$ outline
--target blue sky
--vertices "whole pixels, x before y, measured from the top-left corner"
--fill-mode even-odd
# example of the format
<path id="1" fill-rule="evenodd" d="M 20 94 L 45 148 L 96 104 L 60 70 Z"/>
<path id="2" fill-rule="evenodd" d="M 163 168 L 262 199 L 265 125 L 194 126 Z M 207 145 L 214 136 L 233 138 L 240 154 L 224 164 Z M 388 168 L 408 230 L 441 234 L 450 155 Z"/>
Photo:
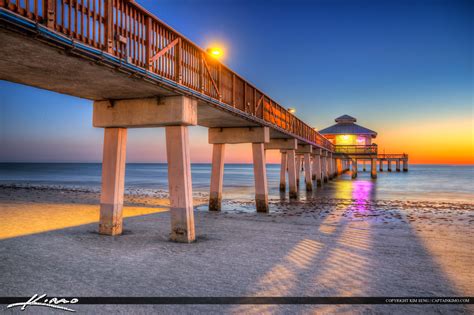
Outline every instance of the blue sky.
<path id="1" fill-rule="evenodd" d="M 297 114 L 308 123 L 321 129 L 333 123 L 333 118 L 346 113 L 357 117 L 360 123 L 379 132 L 388 134 L 413 123 L 472 118 L 473 66 L 473 31 L 474 7 L 472 1 L 225 1 L 186 1 L 182 0 L 156 1 L 139 1 L 139 3 L 187 37 L 204 48 L 216 41 L 226 44 L 225 63 L 282 104 L 297 108 Z M 100 161 L 102 147 L 102 130 L 91 128 L 91 101 L 0 81 L 1 146 L 0 161 Z M 129 137 L 128 162 L 165 161 L 163 130 L 154 129 L 131 131 Z M 197 127 L 191 130 L 193 161 L 204 162 L 210 159 L 210 147 L 206 143 L 206 129 Z"/>

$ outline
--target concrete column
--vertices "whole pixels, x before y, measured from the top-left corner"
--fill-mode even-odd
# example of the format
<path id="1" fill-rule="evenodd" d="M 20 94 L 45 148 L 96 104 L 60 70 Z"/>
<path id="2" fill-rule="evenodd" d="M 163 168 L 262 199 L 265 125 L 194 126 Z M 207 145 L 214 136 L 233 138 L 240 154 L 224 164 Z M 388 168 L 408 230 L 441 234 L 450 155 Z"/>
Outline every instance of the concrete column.
<path id="1" fill-rule="evenodd" d="M 388 160 L 387 161 L 387 171 L 390 172 L 392 171 L 391 164 L 392 161 L 390 159 Z"/>
<path id="2" fill-rule="evenodd" d="M 357 178 L 358 168 L 358 164 L 357 159 L 352 159 L 352 177 L 353 179 Z"/>
<path id="3" fill-rule="evenodd" d="M 102 184 L 100 202 L 100 210 L 99 233 L 107 235 L 118 235 L 122 233 L 122 215 L 124 187 L 126 151 L 127 133 L 127 128 L 104 128 L 103 158 L 102 165 Z"/>
<path id="4" fill-rule="evenodd" d="M 298 188 L 300 184 L 301 164 L 301 157 L 300 155 L 296 155 L 296 161 L 295 166 L 296 164 L 296 182 Z"/>
<path id="5" fill-rule="evenodd" d="M 332 173 L 333 162 L 332 153 L 328 153 L 327 162 L 327 172 L 328 180 L 332 180 L 333 178 L 333 171 Z"/>
<path id="6" fill-rule="evenodd" d="M 315 175 L 315 179 L 317 184 L 317 186 L 322 186 L 322 180 L 321 161 L 321 157 L 318 153 L 318 155 L 315 155 L 314 158 L 313 171 Z"/>
<path id="7" fill-rule="evenodd" d="M 221 211 L 222 192 L 224 169 L 224 162 L 225 148 L 225 144 L 213 144 L 212 166 L 211 175 L 210 189 L 209 208 L 210 211 Z"/>
<path id="8" fill-rule="evenodd" d="M 400 159 L 397 159 L 396 162 L 396 172 L 400 172 Z"/>
<path id="9" fill-rule="evenodd" d="M 367 161 L 363 160 L 363 172 L 366 172 L 366 162 Z"/>
<path id="10" fill-rule="evenodd" d="M 373 158 L 371 160 L 371 177 L 372 179 L 376 179 L 377 177 L 377 175 L 376 160 L 377 159 Z"/>
<path id="11" fill-rule="evenodd" d="M 289 196 L 292 200 L 293 199 L 297 198 L 297 194 L 296 173 L 296 159 L 295 150 L 288 150 L 287 152 L 288 174 Z"/>
<path id="12" fill-rule="evenodd" d="M 381 159 L 379 159 L 379 172 L 383 172 L 383 160 Z"/>
<path id="13" fill-rule="evenodd" d="M 321 156 L 321 164 L 322 176 L 322 180 L 324 183 L 328 182 L 327 165 L 327 158 L 326 154 L 328 153 L 324 153 L 324 154 L 325 155 Z"/>
<path id="14" fill-rule="evenodd" d="M 403 171 L 406 172 L 408 171 L 408 159 L 404 159 L 403 162 Z"/>
<path id="15" fill-rule="evenodd" d="M 306 191 L 312 191 L 312 181 L 311 162 L 311 157 L 310 153 L 305 153 L 304 156 L 304 167 L 305 177 Z"/>
<path id="16" fill-rule="evenodd" d="M 337 159 L 336 162 L 336 173 L 339 177 L 343 172 L 343 163 L 342 159 Z"/>
<path id="17" fill-rule="evenodd" d="M 195 241 L 195 232 L 193 206 L 192 185 L 189 147 L 188 126 L 166 126 L 166 144 L 168 168 L 168 175 L 170 202 L 171 228 L 170 240 L 189 243 Z"/>
<path id="18" fill-rule="evenodd" d="M 256 208 L 257 212 L 269 212 L 268 199 L 267 177 L 266 174 L 266 163 L 265 154 L 264 143 L 252 143 L 253 160 L 254 168 L 255 192 L 256 204 Z"/>
<path id="19" fill-rule="evenodd" d="M 281 158 L 280 181 L 280 191 L 285 191 L 286 189 L 286 179 L 287 161 L 287 152 L 285 151 L 281 151 Z"/>
<path id="20" fill-rule="evenodd" d="M 317 160 L 317 155 L 313 155 L 312 158 L 312 164 L 311 168 L 312 172 L 312 180 L 316 180 L 317 178 L 317 166 L 316 168 Z"/>
<path id="21" fill-rule="evenodd" d="M 329 154 L 326 158 L 326 175 L 328 180 L 331 180 L 332 179 L 331 174 L 331 160 L 332 158 L 330 152 Z"/>
<path id="22" fill-rule="evenodd" d="M 328 179 L 331 180 L 332 180 L 334 176 L 333 173 L 333 161 L 332 154 L 330 154 L 328 158 L 328 164 L 327 162 L 328 172 Z"/>

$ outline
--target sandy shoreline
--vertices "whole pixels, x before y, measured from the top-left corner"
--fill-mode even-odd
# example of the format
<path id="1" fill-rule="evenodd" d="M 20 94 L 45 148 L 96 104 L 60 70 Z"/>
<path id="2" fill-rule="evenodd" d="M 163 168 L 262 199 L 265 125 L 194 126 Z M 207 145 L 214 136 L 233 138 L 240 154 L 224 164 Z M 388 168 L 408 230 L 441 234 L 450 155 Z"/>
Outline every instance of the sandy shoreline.
<path id="1" fill-rule="evenodd" d="M 93 191 L 42 187 L 1 187 L 0 192 L 0 245 L 2 264 L 0 296 L 30 295 L 39 292 L 61 295 L 80 296 L 381 296 L 474 296 L 474 247 L 472 231 L 474 220 L 473 204 L 440 202 L 337 199 L 319 198 L 303 202 L 272 201 L 269 215 L 231 209 L 252 206 L 226 200 L 223 213 L 211 213 L 201 210 L 196 211 L 196 231 L 199 241 L 190 245 L 177 244 L 166 241 L 169 228 L 166 194 L 153 196 L 128 194 L 125 199 L 124 235 L 117 237 L 103 237 L 96 234 L 98 214 L 98 192 Z M 310 313 L 316 310 L 321 312 L 398 313 L 415 312 L 468 313 L 472 308 L 456 305 L 385 306 L 381 305 L 339 306 L 236 306 L 122 306 L 108 305 L 98 310 L 91 306 L 78 306 L 79 310 L 90 312 L 182 312 Z M 205 209 L 206 200 L 203 194 L 194 198 L 198 209 Z"/>

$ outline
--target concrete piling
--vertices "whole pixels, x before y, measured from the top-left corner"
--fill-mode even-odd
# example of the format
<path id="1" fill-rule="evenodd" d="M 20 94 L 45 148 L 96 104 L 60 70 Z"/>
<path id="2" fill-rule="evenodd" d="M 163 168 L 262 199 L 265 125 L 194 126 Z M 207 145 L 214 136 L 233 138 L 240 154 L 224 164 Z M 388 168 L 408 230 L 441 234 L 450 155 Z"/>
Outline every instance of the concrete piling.
<path id="1" fill-rule="evenodd" d="M 378 161 L 374 158 L 372 158 L 371 161 L 371 177 L 372 179 L 376 179 L 377 177 L 377 172 L 376 161 Z"/>
<path id="2" fill-rule="evenodd" d="M 321 157 L 321 162 L 322 176 L 322 180 L 325 184 L 326 183 L 328 182 L 327 165 L 327 151 L 325 151 Z"/>
<path id="3" fill-rule="evenodd" d="M 122 214 L 124 191 L 125 167 L 126 154 L 127 132 L 127 128 L 104 128 L 103 160 L 102 163 L 102 183 L 100 203 L 99 233 L 106 235 L 120 235 L 122 232 Z"/>
<path id="4" fill-rule="evenodd" d="M 296 170 L 296 184 L 298 188 L 300 185 L 301 166 L 301 157 L 300 155 L 296 155 L 296 164 L 295 162 Z"/>
<path id="5" fill-rule="evenodd" d="M 265 156 L 264 143 L 252 143 L 252 147 L 254 170 L 255 190 L 256 208 L 257 212 L 269 212 L 268 199 L 268 192 L 266 170 L 266 161 Z"/>
<path id="6" fill-rule="evenodd" d="M 286 189 L 286 179 L 287 161 L 287 155 L 286 151 L 283 151 L 282 149 L 281 154 L 280 175 L 280 182 L 279 189 L 284 192 Z"/>
<path id="7" fill-rule="evenodd" d="M 357 160 L 358 159 L 352 159 L 352 177 L 353 179 L 357 178 L 358 169 Z"/>
<path id="8" fill-rule="evenodd" d="M 224 162 L 225 144 L 213 144 L 213 148 L 211 176 L 210 188 L 209 207 L 209 211 L 221 211 L 222 196 L 222 192 L 224 169 Z"/>
<path id="9" fill-rule="evenodd" d="M 408 170 L 408 159 L 403 159 L 403 172 L 407 172 Z"/>
<path id="10" fill-rule="evenodd" d="M 309 153 L 304 153 L 304 169 L 305 177 L 306 191 L 312 191 L 313 187 L 312 186 L 312 181 L 311 162 L 311 154 Z"/>
<path id="11" fill-rule="evenodd" d="M 188 126 L 168 126 L 165 128 L 166 138 L 166 145 L 168 168 L 168 175 L 170 202 L 171 228 L 170 238 L 172 241 L 189 243 L 195 240 L 194 216 L 193 207 L 192 184 L 189 145 Z"/>
<path id="12" fill-rule="evenodd" d="M 316 182 L 317 186 L 321 187 L 322 185 L 322 179 L 321 160 L 321 150 L 318 150 L 314 157 L 314 170 Z"/>
<path id="13" fill-rule="evenodd" d="M 290 199 L 295 199 L 297 198 L 297 194 L 296 173 L 296 154 L 295 150 L 289 150 L 287 151 L 288 171 L 288 175 L 289 195 Z"/>

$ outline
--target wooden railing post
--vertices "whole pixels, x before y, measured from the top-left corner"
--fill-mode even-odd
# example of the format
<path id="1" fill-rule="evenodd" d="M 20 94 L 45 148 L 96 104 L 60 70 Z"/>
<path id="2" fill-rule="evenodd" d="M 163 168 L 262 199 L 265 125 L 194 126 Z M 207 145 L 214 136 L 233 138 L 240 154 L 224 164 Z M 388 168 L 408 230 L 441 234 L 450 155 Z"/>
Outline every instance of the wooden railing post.
<path id="1" fill-rule="evenodd" d="M 113 7 L 112 0 L 104 0 L 104 12 L 105 22 L 104 24 L 105 28 L 104 37 L 105 50 L 109 53 L 113 53 Z"/>
<path id="2" fill-rule="evenodd" d="M 204 81 L 204 57 L 205 59 L 204 53 L 201 53 L 200 57 L 201 56 L 199 64 L 199 78 L 200 92 L 204 94 L 205 90 Z"/>
<path id="3" fill-rule="evenodd" d="M 44 20 L 47 27 L 50 28 L 54 29 L 55 25 L 55 1 L 53 0 L 43 0 L 43 10 Z"/>
<path id="4" fill-rule="evenodd" d="M 176 46 L 175 45 L 176 59 L 176 68 L 175 66 L 176 72 L 176 82 L 180 84 L 182 83 L 182 40 L 181 38 L 182 37 L 178 38 L 178 42 Z"/>
<path id="5" fill-rule="evenodd" d="M 145 53 L 146 67 L 149 71 L 153 71 L 153 63 L 151 60 L 152 54 L 151 49 L 152 51 L 152 18 L 149 16 L 146 17 L 145 28 L 146 35 L 145 41 L 145 45 L 146 45 L 145 49 Z"/>
<path id="6" fill-rule="evenodd" d="M 236 94 L 235 96 L 236 91 L 234 90 L 236 90 L 235 81 L 236 77 L 234 73 L 232 75 L 232 106 L 235 107 L 236 105 L 235 100 L 236 102 Z"/>
<path id="7" fill-rule="evenodd" d="M 217 89 L 219 89 L 218 93 L 218 97 L 219 101 L 222 101 L 222 90 L 223 92 L 222 83 L 222 67 L 220 62 L 218 65 L 218 83 L 217 83 L 219 88 Z"/>

